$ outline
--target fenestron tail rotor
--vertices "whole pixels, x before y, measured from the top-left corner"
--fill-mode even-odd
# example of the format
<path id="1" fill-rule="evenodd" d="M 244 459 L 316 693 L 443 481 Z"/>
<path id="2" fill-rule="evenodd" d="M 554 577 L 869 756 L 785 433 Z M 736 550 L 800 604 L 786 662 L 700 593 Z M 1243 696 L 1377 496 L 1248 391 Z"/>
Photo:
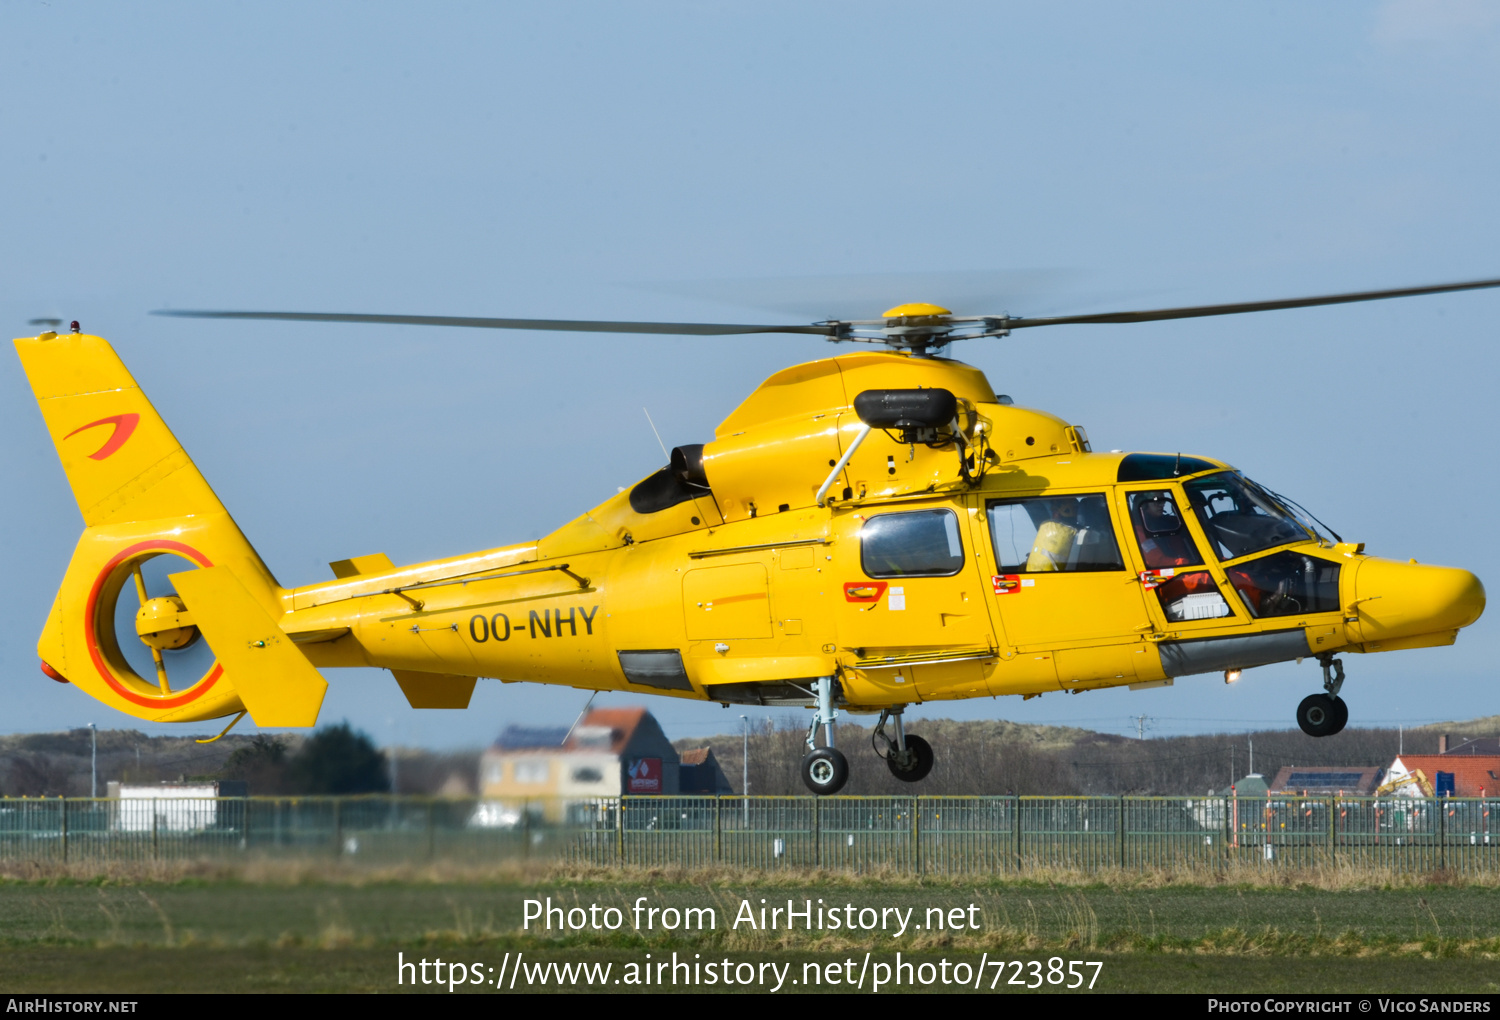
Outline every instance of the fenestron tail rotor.
<path id="1" fill-rule="evenodd" d="M 955 315 L 937 304 L 907 303 L 890 308 L 877 320 L 830 320 L 808 324 L 740 324 L 503 318 L 350 313 L 210 310 L 159 310 L 151 314 L 188 318 L 446 326 L 495 329 L 712 336 L 766 334 L 820 335 L 833 342 L 862 342 L 880 344 L 922 356 L 956 341 L 1008 335 L 1014 329 L 1057 325 L 1122 324 L 1272 311 L 1500 287 L 1500 278 L 1471 281 L 1293 298 L 1142 310 L 1028 318 L 1008 315 Z"/>
<path id="2" fill-rule="evenodd" d="M 202 640 L 189 612 L 166 575 L 196 566 L 175 555 L 158 553 L 125 563 L 134 586 L 124 585 L 112 602 L 99 608 L 113 623 L 111 640 L 126 664 L 144 679 L 152 674 L 163 698 L 187 689 L 201 680 L 216 665 L 213 650 Z M 133 589 L 133 603 L 126 593 Z"/>

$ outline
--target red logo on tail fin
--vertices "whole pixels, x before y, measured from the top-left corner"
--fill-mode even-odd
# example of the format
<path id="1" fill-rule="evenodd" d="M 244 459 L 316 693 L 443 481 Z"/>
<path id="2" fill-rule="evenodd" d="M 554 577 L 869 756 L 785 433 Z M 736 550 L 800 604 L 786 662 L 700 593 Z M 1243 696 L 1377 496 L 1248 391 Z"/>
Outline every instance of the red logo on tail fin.
<path id="1" fill-rule="evenodd" d="M 79 427 L 68 434 L 65 439 L 91 428 L 107 424 L 114 426 L 112 433 L 101 447 L 89 455 L 91 459 L 104 460 L 119 450 L 133 433 L 139 422 L 140 414 L 132 412 L 103 418 Z"/>

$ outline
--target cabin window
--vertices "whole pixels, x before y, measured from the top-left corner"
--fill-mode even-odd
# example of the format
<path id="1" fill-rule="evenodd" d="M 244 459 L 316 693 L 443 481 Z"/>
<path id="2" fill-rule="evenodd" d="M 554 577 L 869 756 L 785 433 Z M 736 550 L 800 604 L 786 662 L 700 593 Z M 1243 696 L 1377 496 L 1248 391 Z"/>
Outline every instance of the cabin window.
<path id="1" fill-rule="evenodd" d="M 1311 536 L 1271 497 L 1252 483 L 1235 473 L 1225 472 L 1183 483 L 1187 498 L 1220 560 L 1229 560 L 1280 545 L 1308 540 Z"/>
<path id="2" fill-rule="evenodd" d="M 1286 551 L 1228 568 L 1224 572 L 1253 617 L 1268 618 L 1337 611 L 1339 607 L 1339 564 L 1291 551 Z"/>
<path id="3" fill-rule="evenodd" d="M 877 578 L 894 577 L 951 576 L 961 571 L 964 561 L 956 514 L 949 510 L 943 509 L 877 515 L 868 518 L 860 533 L 862 567 L 868 576 Z"/>
<path id="4" fill-rule="evenodd" d="M 1105 496 L 1096 494 L 997 501 L 988 503 L 988 518 L 999 574 L 1052 572 L 1116 571 L 1125 569 L 1111 524 Z"/>

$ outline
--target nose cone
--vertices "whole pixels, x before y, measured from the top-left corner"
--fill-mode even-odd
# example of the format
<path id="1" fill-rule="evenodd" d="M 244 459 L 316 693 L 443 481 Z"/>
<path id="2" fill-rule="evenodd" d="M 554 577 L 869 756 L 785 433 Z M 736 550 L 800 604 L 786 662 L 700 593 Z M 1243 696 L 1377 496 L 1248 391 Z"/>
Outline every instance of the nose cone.
<path id="1" fill-rule="evenodd" d="M 1360 563 L 1356 581 L 1356 602 L 1352 616 L 1358 616 L 1357 626 L 1361 641 L 1377 642 L 1457 630 L 1475 622 L 1484 611 L 1486 599 L 1483 585 L 1474 574 L 1462 569 L 1368 558 Z"/>

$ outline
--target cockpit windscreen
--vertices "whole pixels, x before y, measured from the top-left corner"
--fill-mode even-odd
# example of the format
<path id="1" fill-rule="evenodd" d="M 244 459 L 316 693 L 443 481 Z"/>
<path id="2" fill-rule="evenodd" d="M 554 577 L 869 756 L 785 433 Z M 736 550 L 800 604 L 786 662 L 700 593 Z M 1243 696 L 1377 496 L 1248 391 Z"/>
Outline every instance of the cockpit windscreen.
<path id="1" fill-rule="evenodd" d="M 1183 483 L 1188 499 L 1220 560 L 1230 560 L 1280 545 L 1307 540 L 1313 536 L 1275 500 L 1252 482 L 1235 472 L 1222 472 Z"/>

